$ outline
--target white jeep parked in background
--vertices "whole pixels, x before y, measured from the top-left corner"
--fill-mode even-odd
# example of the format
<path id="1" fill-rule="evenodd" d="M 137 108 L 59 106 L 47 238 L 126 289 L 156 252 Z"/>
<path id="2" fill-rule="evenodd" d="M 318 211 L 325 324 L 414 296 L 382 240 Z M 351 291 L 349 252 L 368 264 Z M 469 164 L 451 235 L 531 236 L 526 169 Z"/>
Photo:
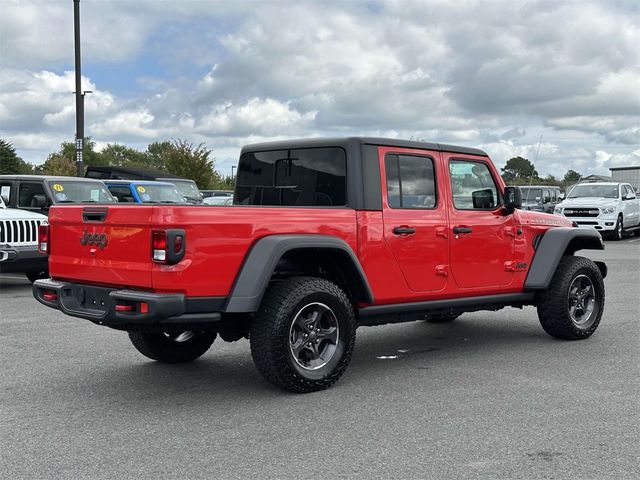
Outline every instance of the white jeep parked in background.
<path id="1" fill-rule="evenodd" d="M 564 216 L 572 220 L 581 228 L 594 228 L 602 233 L 610 235 L 617 240 L 621 239 L 625 232 L 633 231 L 636 236 L 640 236 L 640 201 L 637 197 L 631 185 L 627 183 L 607 182 L 598 182 L 596 183 L 582 183 L 573 187 L 562 202 L 555 207 L 554 213 Z"/>
<path id="2" fill-rule="evenodd" d="M 38 213 L 11 208 L 7 208 L 0 195 L 0 273 L 24 273 L 30 281 L 48 277 L 48 257 L 38 251 L 38 226 L 47 223 L 47 217 Z"/>

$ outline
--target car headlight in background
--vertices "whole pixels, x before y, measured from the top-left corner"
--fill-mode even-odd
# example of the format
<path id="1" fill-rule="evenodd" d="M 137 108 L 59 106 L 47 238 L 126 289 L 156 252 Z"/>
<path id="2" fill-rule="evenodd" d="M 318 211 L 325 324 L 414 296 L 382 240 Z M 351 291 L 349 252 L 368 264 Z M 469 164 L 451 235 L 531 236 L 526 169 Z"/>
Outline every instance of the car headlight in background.
<path id="1" fill-rule="evenodd" d="M 615 213 L 616 210 L 615 207 L 605 207 L 607 208 L 602 208 L 602 214 L 610 214 Z"/>

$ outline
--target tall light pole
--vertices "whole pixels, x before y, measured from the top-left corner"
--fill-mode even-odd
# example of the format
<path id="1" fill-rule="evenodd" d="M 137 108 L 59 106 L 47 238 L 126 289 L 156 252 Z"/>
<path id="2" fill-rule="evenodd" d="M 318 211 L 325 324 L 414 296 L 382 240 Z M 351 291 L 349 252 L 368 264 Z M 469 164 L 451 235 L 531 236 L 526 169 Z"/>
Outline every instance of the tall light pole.
<path id="1" fill-rule="evenodd" d="M 231 177 L 232 179 L 236 178 L 234 176 L 234 171 L 236 168 L 236 167 L 234 164 L 231 168 Z"/>
<path id="2" fill-rule="evenodd" d="M 83 154 L 84 138 L 84 95 L 81 84 L 81 62 L 80 39 L 80 23 L 79 6 L 80 0 L 73 0 L 74 4 L 74 34 L 75 56 L 75 77 L 76 123 L 76 172 L 79 177 L 84 176 Z"/>

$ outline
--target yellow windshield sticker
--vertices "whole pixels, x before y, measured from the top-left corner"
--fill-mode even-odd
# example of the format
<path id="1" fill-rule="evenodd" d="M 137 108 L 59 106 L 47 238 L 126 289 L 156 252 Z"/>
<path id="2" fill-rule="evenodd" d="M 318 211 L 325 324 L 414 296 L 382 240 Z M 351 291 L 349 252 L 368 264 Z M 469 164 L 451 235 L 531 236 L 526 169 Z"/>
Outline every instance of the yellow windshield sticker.
<path id="1" fill-rule="evenodd" d="M 138 192 L 141 193 L 145 193 L 146 190 L 145 189 L 143 186 L 138 186 L 137 189 Z"/>
<path id="2" fill-rule="evenodd" d="M 61 184 L 55 184 L 54 183 L 53 188 L 56 192 L 61 192 L 65 189 L 64 188 Z"/>

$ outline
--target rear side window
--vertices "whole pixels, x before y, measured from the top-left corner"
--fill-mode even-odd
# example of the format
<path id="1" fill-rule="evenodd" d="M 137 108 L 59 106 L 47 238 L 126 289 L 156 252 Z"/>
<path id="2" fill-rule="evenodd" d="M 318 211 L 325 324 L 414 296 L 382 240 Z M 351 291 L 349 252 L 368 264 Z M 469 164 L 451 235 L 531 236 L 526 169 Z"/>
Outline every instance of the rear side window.
<path id="1" fill-rule="evenodd" d="M 136 202 L 128 186 L 108 186 L 109 190 L 113 196 L 117 198 L 119 202 L 123 203 L 127 203 Z"/>
<path id="2" fill-rule="evenodd" d="M 47 197 L 42 183 L 21 183 L 19 188 L 18 201 L 18 207 L 21 208 L 40 207 L 47 204 Z"/>
<path id="3" fill-rule="evenodd" d="M 390 208 L 405 209 L 431 209 L 436 207 L 436 193 L 433 160 L 428 157 L 390 154 L 385 156 L 385 165 L 388 203 Z"/>
<path id="4" fill-rule="evenodd" d="M 303 206 L 326 207 L 346 206 L 346 156 L 343 149 L 335 147 L 300 149 L 246 153 L 241 156 L 238 169 L 234 203 L 240 205 Z"/>

